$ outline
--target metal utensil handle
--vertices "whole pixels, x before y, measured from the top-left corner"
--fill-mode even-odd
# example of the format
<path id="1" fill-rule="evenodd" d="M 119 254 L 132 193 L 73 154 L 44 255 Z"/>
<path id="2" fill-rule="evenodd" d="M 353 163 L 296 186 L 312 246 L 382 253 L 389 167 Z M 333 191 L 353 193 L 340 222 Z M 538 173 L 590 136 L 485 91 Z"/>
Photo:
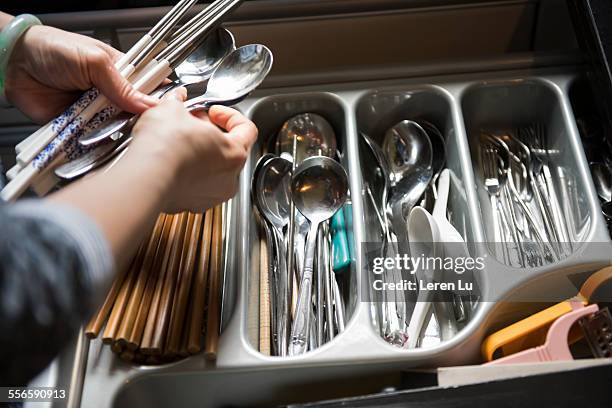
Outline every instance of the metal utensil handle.
<path id="1" fill-rule="evenodd" d="M 291 356 L 303 354 L 306 350 L 307 346 L 307 338 L 310 328 L 309 310 L 311 303 L 313 273 L 315 252 L 319 222 L 312 222 L 309 231 L 306 244 L 306 249 L 303 273 L 298 295 L 298 299 L 293 327 L 289 347 L 289 355 Z"/>
<path id="2" fill-rule="evenodd" d="M 277 300 L 277 311 L 278 351 L 280 356 L 286 356 L 287 350 L 287 346 L 288 330 L 290 318 L 287 297 L 287 292 L 288 280 L 286 264 L 286 248 L 282 232 L 273 227 L 273 232 L 276 245 L 277 255 L 276 259 L 277 265 L 277 283 L 278 287 Z"/>

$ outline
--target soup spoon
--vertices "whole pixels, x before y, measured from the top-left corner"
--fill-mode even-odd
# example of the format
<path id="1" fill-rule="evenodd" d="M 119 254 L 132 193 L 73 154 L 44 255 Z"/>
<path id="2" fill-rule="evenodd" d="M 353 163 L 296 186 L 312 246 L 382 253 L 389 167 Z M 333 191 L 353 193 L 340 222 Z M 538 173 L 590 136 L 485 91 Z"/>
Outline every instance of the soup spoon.
<path id="1" fill-rule="evenodd" d="M 294 172 L 291 182 L 291 189 L 292 197 L 297 208 L 311 224 L 307 239 L 304 265 L 289 348 L 289 356 L 301 355 L 306 351 L 308 344 L 308 334 L 310 330 L 310 312 L 312 292 L 313 271 L 316 241 L 320 224 L 333 216 L 344 204 L 347 198 L 348 190 L 348 178 L 344 169 L 336 160 L 323 156 L 317 156 L 306 159 Z"/>

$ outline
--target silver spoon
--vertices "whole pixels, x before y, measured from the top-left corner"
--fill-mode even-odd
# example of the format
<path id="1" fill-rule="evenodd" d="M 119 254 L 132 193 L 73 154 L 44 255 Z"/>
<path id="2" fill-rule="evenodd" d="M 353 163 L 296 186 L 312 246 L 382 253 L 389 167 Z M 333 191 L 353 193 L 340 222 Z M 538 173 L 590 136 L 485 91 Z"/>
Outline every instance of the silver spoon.
<path id="1" fill-rule="evenodd" d="M 276 318 L 277 344 L 278 355 L 285 356 L 286 352 L 289 324 L 289 301 L 290 297 L 289 288 L 289 279 L 286 261 L 286 244 L 283 237 L 283 231 L 289 222 L 290 198 L 290 181 L 292 166 L 292 162 L 280 157 L 273 157 L 265 162 L 257 175 L 256 186 L 257 201 L 261 206 L 262 215 L 271 227 L 271 233 L 277 256 L 271 259 L 276 259 L 277 275 L 274 280 L 276 287 L 277 314 Z"/>
<path id="2" fill-rule="evenodd" d="M 252 44 L 238 48 L 225 57 L 215 69 L 208 82 L 206 92 L 202 95 L 185 102 L 185 107 L 190 110 L 205 110 L 215 104 L 231 106 L 239 102 L 246 97 L 261 84 L 271 70 L 273 59 L 272 53 L 267 47 L 257 44 Z M 88 145 L 102 140 L 129 125 L 130 119 L 114 119 L 117 125 L 114 132 L 110 134 L 101 134 L 95 138 L 91 137 L 78 140 L 81 144 Z"/>
<path id="3" fill-rule="evenodd" d="M 99 145 L 75 159 L 58 166 L 54 171 L 55 175 L 61 179 L 70 181 L 79 177 L 103 165 L 115 157 L 127 147 L 132 140 L 131 136 L 124 140 L 120 139 L 119 140 Z"/>
<path id="4" fill-rule="evenodd" d="M 408 236 L 406 226 L 406 216 L 421 196 L 432 179 L 433 173 L 433 155 L 431 141 L 427 134 L 420 125 L 412 121 L 404 120 L 393 127 L 386 133 L 383 144 L 383 150 L 387 155 L 390 168 L 389 176 L 391 187 L 391 192 L 388 203 L 391 213 L 393 228 L 399 242 L 408 242 Z"/>
<path id="5" fill-rule="evenodd" d="M 432 166 L 433 176 L 432 180 L 434 183 L 441 172 L 445 167 L 446 161 L 446 146 L 444 138 L 442 134 L 438 128 L 430 122 L 423 120 L 419 120 L 419 124 L 425 131 L 429 138 L 432 146 Z"/>
<path id="6" fill-rule="evenodd" d="M 286 121 L 283 125 L 278 135 L 276 142 L 276 149 L 278 153 L 288 153 L 294 156 L 294 139 L 295 141 L 295 161 L 298 166 L 305 159 L 312 156 L 321 155 L 329 157 L 334 157 L 337 149 L 337 142 L 334 130 L 328 121 L 320 115 L 311 113 L 305 113 L 294 116 Z"/>
<path id="7" fill-rule="evenodd" d="M 381 256 L 386 258 L 390 236 L 390 232 L 384 209 L 386 206 L 390 185 L 389 168 L 389 164 L 379 145 L 366 134 L 362 132 L 361 136 L 366 148 L 365 157 L 366 163 L 374 162 L 374 165 L 378 168 L 378 172 L 368 172 L 364 173 L 366 185 L 366 193 L 370 198 L 378 221 L 380 225 L 382 235 Z M 373 295 L 380 295 L 380 303 L 383 307 L 376 307 L 375 312 L 379 323 L 379 327 L 381 334 L 384 338 L 388 338 L 393 331 L 399 330 L 400 326 L 398 319 L 399 317 L 396 308 L 397 300 L 394 293 L 389 294 L 393 298 L 391 302 L 389 301 L 387 291 L 380 291 Z M 384 281 L 386 281 L 385 274 L 379 276 Z"/>
<path id="8" fill-rule="evenodd" d="M 337 148 L 337 141 L 333 127 L 324 117 L 313 113 L 302 113 L 292 117 L 284 123 L 276 139 L 276 152 L 282 155 L 288 155 L 293 162 L 293 170 L 306 158 L 321 155 L 333 158 L 336 154 Z M 295 231 L 296 209 L 291 201 L 288 246 L 288 248 L 293 248 L 296 240 Z M 323 340 L 323 308 L 317 308 L 317 344 L 321 344 Z M 323 305 L 323 287 L 322 273 L 317 273 L 317 291 L 316 298 L 317 304 Z M 288 267 L 290 271 L 294 268 L 294 258 L 290 252 L 288 262 Z M 306 236 L 302 235 L 296 241 L 305 242 Z M 319 269 L 324 269 L 328 264 L 319 262 L 318 265 L 324 265 Z M 298 247 L 298 251 L 304 252 L 304 246 Z M 299 254 L 298 258 L 303 258 L 303 254 Z"/>
<path id="9" fill-rule="evenodd" d="M 278 336 L 277 327 L 277 311 L 276 306 L 277 292 L 275 274 L 274 240 L 272 231 L 272 227 L 264 215 L 265 207 L 261 194 L 257 194 L 257 184 L 261 170 L 266 164 L 270 160 L 276 157 L 274 154 L 265 154 L 259 158 L 254 168 L 251 179 L 251 194 L 252 200 L 260 215 L 265 235 L 266 241 L 268 244 L 267 248 L 268 256 L 268 276 L 270 292 L 269 300 L 270 304 L 270 312 L 272 336 L 273 339 L 272 344 L 274 354 L 278 354 L 277 347 L 277 340 Z"/>
<path id="10" fill-rule="evenodd" d="M 293 199 L 297 208 L 310 221 L 310 228 L 307 239 L 305 259 L 304 265 L 289 348 L 289 356 L 303 354 L 307 348 L 308 344 L 307 340 L 310 326 L 309 312 L 311 305 L 313 270 L 315 247 L 319 226 L 322 222 L 332 217 L 344 204 L 347 198 L 348 188 L 348 180 L 347 175 L 343 167 L 333 159 L 323 156 L 318 156 L 305 159 L 302 163 L 294 172 L 291 182 L 291 191 Z"/>
<path id="11" fill-rule="evenodd" d="M 230 31 L 224 28 L 219 28 L 205 39 L 203 43 L 194 50 L 174 71 L 178 78 L 174 83 L 178 86 L 190 85 L 204 82 L 211 76 L 215 69 L 227 55 L 236 49 L 234 36 Z"/>
<path id="12" fill-rule="evenodd" d="M 431 181 L 433 174 L 433 153 L 430 138 L 420 125 L 413 121 L 403 120 L 388 131 L 385 135 L 383 143 L 383 150 L 388 158 L 390 169 L 389 177 L 391 186 L 390 194 L 387 204 L 387 211 L 390 216 L 393 230 L 397 238 L 397 248 L 400 254 L 409 254 L 407 223 L 407 215 L 418 201 Z M 398 311 L 398 316 L 405 325 L 409 323 L 417 297 L 416 290 L 405 293 L 399 291 L 395 294 Z M 414 276 L 400 270 L 403 279 L 414 280 Z M 399 344 L 403 342 L 402 337 L 394 336 Z"/>
<path id="13" fill-rule="evenodd" d="M 236 49 L 234 37 L 231 32 L 221 27 L 211 35 L 207 37 L 199 47 L 183 62 L 174 70 L 178 78 L 174 81 L 155 90 L 150 94 L 155 98 L 159 99 L 172 90 L 182 86 L 201 84 L 208 80 L 215 69 L 222 61 L 229 54 Z M 80 137 L 79 142 L 84 145 L 88 145 L 111 136 L 128 125 L 133 126 L 139 117 L 127 112 L 121 112 L 98 128 Z"/>

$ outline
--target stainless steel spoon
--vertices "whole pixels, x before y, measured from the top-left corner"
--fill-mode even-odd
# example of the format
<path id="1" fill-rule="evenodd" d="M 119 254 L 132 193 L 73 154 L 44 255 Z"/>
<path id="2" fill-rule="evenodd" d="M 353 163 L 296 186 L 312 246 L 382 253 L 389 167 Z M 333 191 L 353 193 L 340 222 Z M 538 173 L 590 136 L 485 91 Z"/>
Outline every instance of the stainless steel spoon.
<path id="1" fill-rule="evenodd" d="M 209 80 L 206 91 L 203 95 L 191 99 L 185 103 L 185 107 L 190 110 L 206 110 L 215 104 L 230 106 L 240 102 L 261 84 L 271 70 L 273 59 L 271 51 L 265 46 L 258 44 L 252 44 L 238 48 L 225 57 L 221 63 L 216 67 Z M 80 139 L 79 142 L 84 145 L 92 144 L 112 135 L 111 133 L 95 138 Z M 114 131 L 120 131 L 130 123 L 129 119 L 115 120 L 119 126 Z"/>
<path id="2" fill-rule="evenodd" d="M 344 168 L 335 160 L 322 156 L 307 158 L 294 172 L 291 182 L 291 191 L 293 199 L 297 208 L 310 221 L 310 228 L 307 239 L 305 260 L 296 309 L 294 322 L 289 347 L 289 356 L 298 355 L 304 353 L 308 346 L 309 321 L 312 292 L 313 267 L 314 261 L 316 240 L 319 226 L 322 222 L 332 217 L 344 204 L 347 198 L 348 190 L 348 179 Z"/>
<path id="3" fill-rule="evenodd" d="M 290 200 L 290 184 L 292 165 L 290 161 L 280 157 L 273 157 L 265 162 L 257 175 L 256 186 L 257 201 L 261 206 L 262 215 L 271 227 L 271 233 L 276 253 L 276 270 L 277 274 L 274 280 L 276 287 L 276 306 L 277 314 L 276 319 L 277 345 L 278 355 L 282 356 L 286 355 L 290 316 L 289 311 L 289 301 L 291 297 L 289 291 L 289 278 L 286 261 L 286 255 L 287 247 L 284 241 L 283 231 L 289 222 Z"/>
<path id="4" fill-rule="evenodd" d="M 262 168 L 266 165 L 268 161 L 276 157 L 274 154 L 264 154 L 257 162 L 252 173 L 251 184 L 251 194 L 252 200 L 259 213 L 264 231 L 265 237 L 267 243 L 268 269 L 267 273 L 269 282 L 270 294 L 269 298 L 270 306 L 270 310 L 272 342 L 272 346 L 275 356 L 278 352 L 277 347 L 278 334 L 277 329 L 277 314 L 276 301 L 277 297 L 276 276 L 276 264 L 274 255 L 275 251 L 274 244 L 275 240 L 273 237 L 272 227 L 268 220 L 264 217 L 265 206 L 262 195 L 257 193 L 257 184 Z"/>
<path id="5" fill-rule="evenodd" d="M 433 154 L 431 141 L 427 134 L 420 125 L 413 121 L 405 120 L 392 127 L 386 134 L 383 143 L 383 150 L 387 155 L 390 167 L 389 177 L 391 186 L 390 196 L 387 203 L 391 214 L 392 225 L 401 247 L 408 241 L 406 222 L 407 215 L 426 189 L 433 176 Z M 409 252 L 404 245 L 405 253 Z"/>
<path id="6" fill-rule="evenodd" d="M 441 172 L 445 168 L 447 152 L 446 151 L 446 146 L 444 138 L 442 134 L 438 128 L 430 122 L 423 120 L 419 120 L 419 124 L 425 131 L 429 138 L 432 146 L 432 160 L 433 182 L 437 181 L 437 178 Z"/>
<path id="7" fill-rule="evenodd" d="M 313 113 L 302 113 L 292 117 L 284 123 L 276 139 L 276 150 L 278 154 L 287 155 L 293 162 L 293 170 L 307 158 L 320 155 L 334 158 L 337 148 L 337 140 L 333 127 L 324 117 Z M 295 247 L 295 241 L 302 242 L 306 241 L 306 235 L 296 238 L 295 229 L 296 214 L 295 205 L 291 201 L 288 243 L 289 248 Z M 319 305 L 323 305 L 323 275 L 328 272 L 322 273 L 328 265 L 323 262 L 316 265 L 321 265 L 317 274 L 316 301 Z M 317 344 L 323 344 L 323 307 L 318 307 L 317 312 Z M 294 267 L 294 260 L 293 253 L 289 253 L 288 266 L 290 272 Z M 307 234 L 307 231 L 299 230 L 298 234 L 302 233 Z M 304 247 L 298 250 L 303 251 Z M 319 239 L 319 244 L 323 241 Z"/>
<path id="8" fill-rule="evenodd" d="M 160 87 L 150 94 L 155 98 L 160 99 L 167 93 L 179 87 L 198 84 L 202 84 L 209 79 L 216 68 L 226 56 L 236 49 L 235 44 L 235 40 L 231 32 L 224 28 L 220 28 L 205 39 L 201 45 L 183 62 L 174 70 L 178 78 L 174 81 L 166 85 Z M 121 112 L 112 119 L 106 122 L 101 126 L 91 132 L 85 134 L 78 140 L 81 144 L 86 145 L 91 144 L 111 136 L 122 129 L 127 126 L 133 126 L 139 117 L 127 112 Z"/>
<path id="9" fill-rule="evenodd" d="M 288 153 L 294 156 L 294 139 L 295 141 L 295 161 L 298 166 L 305 159 L 312 156 L 321 155 L 329 157 L 334 157 L 337 149 L 337 142 L 334 130 L 330 124 L 326 119 L 319 115 L 311 113 L 304 113 L 292 117 L 284 123 L 278 135 L 276 142 L 276 148 L 278 153 Z"/>
<path id="10" fill-rule="evenodd" d="M 387 212 L 391 220 L 392 227 L 397 239 L 397 248 L 399 255 L 410 253 L 407 225 L 407 215 L 418 201 L 431 181 L 433 174 L 432 164 L 433 160 L 433 154 L 431 142 L 427 134 L 420 125 L 413 121 L 403 120 L 388 131 L 385 136 L 383 143 L 383 150 L 387 155 L 390 167 L 389 175 L 391 188 L 387 204 Z M 408 326 L 417 298 L 417 291 L 402 292 L 397 290 L 396 297 L 396 303 L 400 320 L 403 325 Z M 396 273 L 396 280 L 401 278 L 414 281 L 415 277 L 408 272 L 403 270 Z M 394 336 L 391 340 L 398 344 L 403 344 L 404 336 Z M 393 244 L 391 249 L 395 249 Z M 401 334 L 402 330 L 397 333 Z"/>
<path id="11" fill-rule="evenodd" d="M 58 166 L 54 171 L 55 175 L 61 179 L 71 181 L 105 164 L 124 150 L 132 140 L 131 136 L 124 140 L 122 139 L 97 146 L 75 159 Z"/>

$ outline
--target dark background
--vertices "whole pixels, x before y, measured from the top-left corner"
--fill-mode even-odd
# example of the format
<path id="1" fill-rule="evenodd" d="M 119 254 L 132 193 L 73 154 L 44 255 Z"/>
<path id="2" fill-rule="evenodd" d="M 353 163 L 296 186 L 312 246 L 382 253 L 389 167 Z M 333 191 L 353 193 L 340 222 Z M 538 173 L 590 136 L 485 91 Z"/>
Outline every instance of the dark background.
<path id="1" fill-rule="evenodd" d="M 85 0 L 51 1 L 29 0 L 20 0 L 16 1 L 11 1 L 12 4 L 6 4 L 0 5 L 0 10 L 11 14 L 30 13 L 44 13 L 76 11 L 115 9 L 141 7 L 168 6 L 174 5 L 179 0 L 97 0 L 89 1 Z"/>

